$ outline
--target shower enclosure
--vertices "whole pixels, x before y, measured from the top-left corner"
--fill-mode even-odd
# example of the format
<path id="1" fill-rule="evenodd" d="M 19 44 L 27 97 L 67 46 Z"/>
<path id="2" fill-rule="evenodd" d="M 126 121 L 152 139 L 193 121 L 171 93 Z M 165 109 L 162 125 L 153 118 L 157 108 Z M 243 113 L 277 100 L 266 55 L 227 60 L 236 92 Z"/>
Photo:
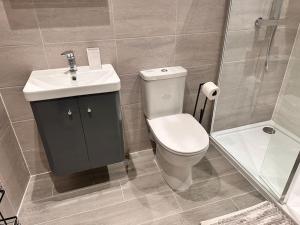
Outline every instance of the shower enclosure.
<path id="1" fill-rule="evenodd" d="M 220 72 L 218 82 L 221 92 L 215 104 L 213 120 L 211 130 L 211 136 L 213 140 L 224 152 L 230 158 L 265 191 L 282 204 L 287 203 L 291 184 L 296 178 L 295 174 L 300 162 L 300 32 L 298 28 L 300 17 L 300 0 L 231 0 L 229 9 Z M 298 200 L 300 209 L 300 195 Z"/>

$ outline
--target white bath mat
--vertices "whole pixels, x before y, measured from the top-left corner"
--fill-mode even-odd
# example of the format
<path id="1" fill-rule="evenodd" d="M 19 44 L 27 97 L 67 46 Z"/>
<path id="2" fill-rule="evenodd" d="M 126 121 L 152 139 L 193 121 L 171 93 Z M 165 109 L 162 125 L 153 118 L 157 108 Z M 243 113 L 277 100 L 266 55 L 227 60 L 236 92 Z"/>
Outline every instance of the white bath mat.
<path id="1" fill-rule="evenodd" d="M 209 220 L 201 222 L 200 225 L 240 225 L 238 224 L 245 225 L 296 225 L 285 215 L 273 204 L 267 201 L 266 201 L 259 204 L 246 209 L 219 217 Z"/>

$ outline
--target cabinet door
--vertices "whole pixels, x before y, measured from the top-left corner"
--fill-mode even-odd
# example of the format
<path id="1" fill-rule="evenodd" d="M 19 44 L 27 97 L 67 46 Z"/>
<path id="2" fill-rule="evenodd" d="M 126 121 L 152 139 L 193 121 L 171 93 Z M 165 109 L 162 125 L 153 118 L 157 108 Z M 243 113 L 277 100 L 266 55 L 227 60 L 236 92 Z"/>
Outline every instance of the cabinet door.
<path id="1" fill-rule="evenodd" d="M 57 175 L 64 175 L 88 169 L 90 166 L 86 147 L 79 109 L 76 98 L 66 98 L 64 99 L 59 99 L 35 102 L 31 103 L 38 127 L 47 155 L 50 166 L 53 172 Z"/>
<path id="2" fill-rule="evenodd" d="M 93 167 L 98 167 L 121 161 L 124 159 L 123 142 L 121 116 L 118 92 L 112 92 L 112 93 L 84 96 L 79 97 L 79 104 L 86 141 L 90 161 Z"/>

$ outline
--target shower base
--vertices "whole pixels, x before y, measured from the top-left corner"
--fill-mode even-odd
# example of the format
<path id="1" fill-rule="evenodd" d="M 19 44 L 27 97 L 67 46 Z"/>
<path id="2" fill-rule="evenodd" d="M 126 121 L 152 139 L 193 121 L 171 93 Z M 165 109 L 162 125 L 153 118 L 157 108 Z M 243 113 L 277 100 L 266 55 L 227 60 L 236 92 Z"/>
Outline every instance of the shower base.
<path id="1" fill-rule="evenodd" d="M 272 121 L 267 121 L 258 123 L 231 129 L 211 133 L 214 140 L 220 145 L 258 180 L 265 184 L 280 198 L 299 152 L 300 146 L 300 140 L 294 135 L 290 133 Z M 275 129 L 276 133 L 268 133 L 264 131 L 264 127 L 270 127 Z"/>

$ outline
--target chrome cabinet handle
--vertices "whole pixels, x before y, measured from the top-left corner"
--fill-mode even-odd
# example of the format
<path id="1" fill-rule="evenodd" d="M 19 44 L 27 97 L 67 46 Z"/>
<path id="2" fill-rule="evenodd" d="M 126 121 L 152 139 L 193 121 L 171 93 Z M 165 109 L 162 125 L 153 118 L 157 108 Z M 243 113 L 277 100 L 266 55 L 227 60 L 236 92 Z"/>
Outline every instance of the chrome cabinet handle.
<path id="1" fill-rule="evenodd" d="M 67 112 L 68 116 L 72 116 L 72 112 L 69 108 L 68 114 Z"/>
<path id="2" fill-rule="evenodd" d="M 90 113 L 92 112 L 92 109 L 88 107 L 87 112 Z"/>

